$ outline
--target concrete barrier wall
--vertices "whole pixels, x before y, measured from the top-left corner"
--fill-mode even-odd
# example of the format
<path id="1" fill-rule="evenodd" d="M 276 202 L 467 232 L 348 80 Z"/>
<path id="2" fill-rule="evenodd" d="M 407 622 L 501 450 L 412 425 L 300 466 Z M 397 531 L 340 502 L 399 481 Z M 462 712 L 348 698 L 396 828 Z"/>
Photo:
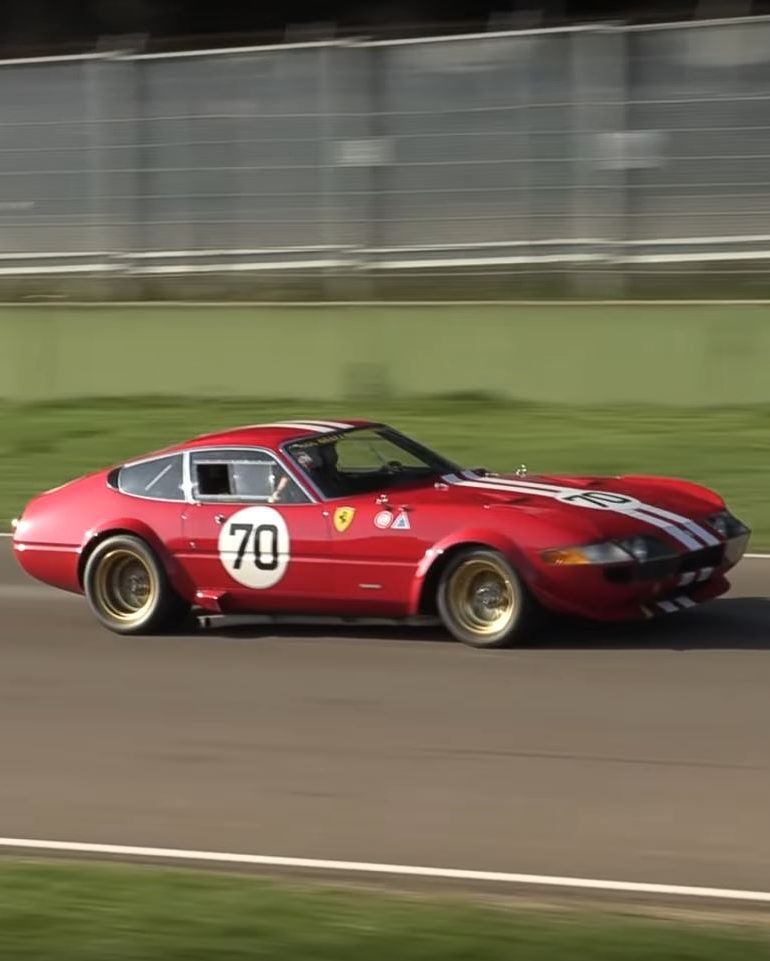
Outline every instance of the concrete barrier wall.
<path id="1" fill-rule="evenodd" d="M 335 399 L 369 393 L 394 396 L 484 391 L 516 399 L 586 404 L 636 402 L 687 404 L 770 403 L 770 306 L 639 306 L 521 307 L 491 306 L 269 308 L 265 307 L 58 307 L 0 308 L 0 398 L 20 402 L 63 398 L 135 395 L 251 396 L 257 398 Z"/>

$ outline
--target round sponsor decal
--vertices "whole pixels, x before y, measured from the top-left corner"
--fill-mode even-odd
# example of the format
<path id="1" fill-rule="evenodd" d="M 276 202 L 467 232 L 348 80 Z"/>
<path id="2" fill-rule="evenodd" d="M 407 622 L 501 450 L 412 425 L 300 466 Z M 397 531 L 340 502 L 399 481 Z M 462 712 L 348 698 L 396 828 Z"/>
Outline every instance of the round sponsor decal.
<path id="1" fill-rule="evenodd" d="M 381 529 L 387 529 L 392 524 L 393 518 L 392 512 L 385 510 L 377 513 L 374 519 L 375 526 Z"/>
<path id="2" fill-rule="evenodd" d="M 576 490 L 560 493 L 557 499 L 561 502 L 584 508 L 622 512 L 632 512 L 638 510 L 642 506 L 639 501 L 626 495 L 600 490 Z"/>
<path id="3" fill-rule="evenodd" d="M 221 563 L 233 579 L 244 586 L 258 590 L 273 587 L 282 579 L 286 572 L 290 558 L 290 538 L 285 520 L 277 510 L 263 505 L 243 509 L 228 517 L 222 527 L 218 542 L 218 552 Z"/>

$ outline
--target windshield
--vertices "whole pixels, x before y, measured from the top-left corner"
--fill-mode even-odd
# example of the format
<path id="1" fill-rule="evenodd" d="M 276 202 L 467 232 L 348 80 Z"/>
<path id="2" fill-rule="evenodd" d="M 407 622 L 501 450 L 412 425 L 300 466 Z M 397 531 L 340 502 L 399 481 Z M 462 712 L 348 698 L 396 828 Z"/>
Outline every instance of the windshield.
<path id="1" fill-rule="evenodd" d="M 322 435 L 289 444 L 285 449 L 301 470 L 309 476 L 324 496 L 328 498 L 344 497 L 369 492 L 382 491 L 438 475 L 458 471 L 457 466 L 414 441 L 386 427 L 375 427 Z"/>

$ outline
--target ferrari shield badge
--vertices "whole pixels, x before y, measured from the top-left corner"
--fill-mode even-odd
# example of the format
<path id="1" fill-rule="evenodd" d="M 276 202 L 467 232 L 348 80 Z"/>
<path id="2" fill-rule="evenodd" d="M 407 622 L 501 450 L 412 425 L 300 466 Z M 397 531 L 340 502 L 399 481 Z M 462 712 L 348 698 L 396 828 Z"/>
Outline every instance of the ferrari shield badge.
<path id="1" fill-rule="evenodd" d="M 350 507 L 342 507 L 335 510 L 333 521 L 335 529 L 341 533 L 346 531 L 350 526 L 354 518 L 356 512 L 354 508 Z"/>

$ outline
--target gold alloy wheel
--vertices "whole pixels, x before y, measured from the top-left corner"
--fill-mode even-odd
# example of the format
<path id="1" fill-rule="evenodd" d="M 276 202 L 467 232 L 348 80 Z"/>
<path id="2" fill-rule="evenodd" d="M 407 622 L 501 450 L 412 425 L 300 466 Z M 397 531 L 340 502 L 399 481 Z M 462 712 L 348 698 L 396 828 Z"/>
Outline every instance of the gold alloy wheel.
<path id="1" fill-rule="evenodd" d="M 139 622 L 151 608 L 156 599 L 158 587 L 154 574 L 140 554 L 126 548 L 117 548 L 104 555 L 99 563 L 95 580 L 95 599 L 105 615 L 124 624 L 133 624 Z"/>
<path id="2" fill-rule="evenodd" d="M 463 563 L 452 575 L 447 592 L 447 605 L 455 621 L 464 630 L 481 638 L 499 634 L 511 625 L 516 613 L 516 602 L 514 588 L 510 575 L 505 567 L 488 558 L 471 558 Z"/>

